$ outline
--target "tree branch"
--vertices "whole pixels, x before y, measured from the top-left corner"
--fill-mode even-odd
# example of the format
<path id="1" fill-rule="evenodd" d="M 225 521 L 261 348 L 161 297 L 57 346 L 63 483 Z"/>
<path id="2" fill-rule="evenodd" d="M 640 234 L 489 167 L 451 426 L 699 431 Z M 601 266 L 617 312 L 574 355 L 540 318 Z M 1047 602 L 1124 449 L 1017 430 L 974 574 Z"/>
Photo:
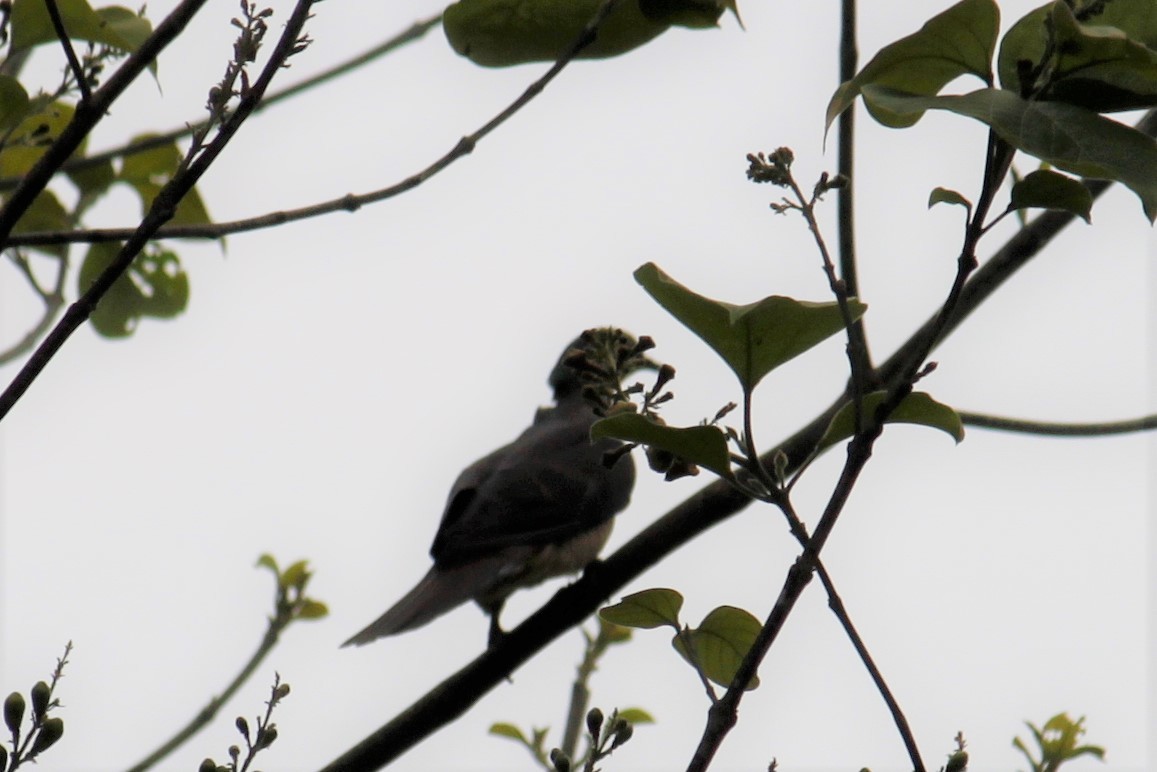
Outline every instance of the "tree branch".
<path id="1" fill-rule="evenodd" d="M 990 429 L 1037 435 L 1069 437 L 1089 437 L 1108 436 L 1157 429 L 1157 414 L 1119 421 L 1082 423 L 1043 422 L 962 411 L 958 411 L 963 422 L 967 425 Z"/>
<path id="2" fill-rule="evenodd" d="M 69 66 L 77 83 L 77 87 L 80 93 L 81 103 L 88 102 L 92 96 L 90 87 L 85 77 L 83 68 L 76 54 L 66 29 L 57 4 L 57 0 L 45 0 L 45 6 L 55 32 L 61 44 Z"/>

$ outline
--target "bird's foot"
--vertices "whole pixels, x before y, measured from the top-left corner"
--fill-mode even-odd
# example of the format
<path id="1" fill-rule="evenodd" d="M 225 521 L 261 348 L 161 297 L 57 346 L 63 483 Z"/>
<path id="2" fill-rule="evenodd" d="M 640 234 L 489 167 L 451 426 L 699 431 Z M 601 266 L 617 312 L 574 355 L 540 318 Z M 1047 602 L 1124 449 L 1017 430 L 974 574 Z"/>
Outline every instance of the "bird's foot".
<path id="1" fill-rule="evenodd" d="M 602 570 L 605 562 L 599 558 L 595 558 L 584 567 L 580 580 L 584 580 L 589 576 L 595 579 Z"/>
<path id="2" fill-rule="evenodd" d="M 493 648 L 505 639 L 508 633 L 501 628 L 499 621 L 498 614 L 494 613 L 491 617 L 487 643 L 488 648 Z"/>

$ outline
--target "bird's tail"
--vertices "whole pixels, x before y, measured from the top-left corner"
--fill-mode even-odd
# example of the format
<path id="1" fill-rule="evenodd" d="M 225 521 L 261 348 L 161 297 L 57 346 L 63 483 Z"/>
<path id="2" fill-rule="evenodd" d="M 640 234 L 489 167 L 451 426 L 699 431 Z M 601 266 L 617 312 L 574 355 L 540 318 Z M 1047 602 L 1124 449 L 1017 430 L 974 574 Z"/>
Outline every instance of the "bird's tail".
<path id="1" fill-rule="evenodd" d="M 467 601 L 479 597 L 496 584 L 510 561 L 496 555 L 494 558 L 485 558 L 450 568 L 433 567 L 414 588 L 381 616 L 342 645 L 364 645 L 382 637 L 397 634 L 422 626 Z"/>

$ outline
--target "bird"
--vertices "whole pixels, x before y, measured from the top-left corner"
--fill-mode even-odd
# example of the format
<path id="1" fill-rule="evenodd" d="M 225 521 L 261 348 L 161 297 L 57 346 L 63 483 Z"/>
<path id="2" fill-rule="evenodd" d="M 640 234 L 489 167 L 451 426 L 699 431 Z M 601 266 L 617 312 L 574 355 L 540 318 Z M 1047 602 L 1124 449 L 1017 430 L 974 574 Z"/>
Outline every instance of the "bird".
<path id="1" fill-rule="evenodd" d="M 590 382 L 625 375 L 632 370 L 653 365 L 640 353 L 647 347 L 617 328 L 589 329 L 567 347 L 547 378 L 555 399 L 553 407 L 538 409 L 532 424 L 513 441 L 469 465 L 453 483 L 430 552 L 434 564 L 418 584 L 376 620 L 342 644 L 359 646 L 424 625 L 471 599 L 491 616 L 488 645 L 494 645 L 504 634 L 498 620 L 504 602 L 512 592 L 556 576 L 578 573 L 595 560 L 611 533 L 614 516 L 627 507 L 635 481 L 635 465 L 620 443 L 606 438 L 591 442 L 590 429 L 601 411 L 590 399 L 607 389 L 592 386 Z"/>

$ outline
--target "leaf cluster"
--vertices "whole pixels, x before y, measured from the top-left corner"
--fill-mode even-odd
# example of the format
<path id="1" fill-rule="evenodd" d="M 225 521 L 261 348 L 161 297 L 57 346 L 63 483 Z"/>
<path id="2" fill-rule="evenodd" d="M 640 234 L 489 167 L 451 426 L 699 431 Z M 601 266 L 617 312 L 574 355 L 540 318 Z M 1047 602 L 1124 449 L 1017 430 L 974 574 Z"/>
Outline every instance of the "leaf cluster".
<path id="1" fill-rule="evenodd" d="M 827 111 L 828 126 L 860 96 L 872 117 L 883 125 L 901 129 L 915 124 L 927 110 L 944 110 L 984 123 L 1008 145 L 1050 166 L 1079 176 L 1119 181 L 1138 196 L 1151 223 L 1157 216 L 1157 141 L 1103 114 L 1157 106 L 1157 17 L 1149 0 L 1078 3 L 1055 0 L 1018 19 L 998 43 L 1000 12 L 994 0 L 963 0 L 928 21 L 920 30 L 885 47 L 831 97 Z M 1044 167 L 1038 174 L 1014 184 L 1006 213 L 1030 207 L 1059 209 L 1089 219 L 1092 199 L 1075 180 Z M 980 79 L 986 87 L 963 95 L 940 94 L 945 85 L 963 75 Z M 962 196 L 952 200 L 936 194 L 930 202 L 966 203 Z"/>
<path id="2" fill-rule="evenodd" d="M 692 628 L 679 620 L 684 598 L 678 591 L 667 588 L 653 588 L 626 596 L 618 603 L 601 609 L 598 616 L 604 621 L 630 628 L 651 629 L 665 626 L 673 629 L 672 647 L 697 672 L 713 702 L 715 698 L 712 683 L 728 688 L 735 679 L 739 668 L 761 627 L 759 620 L 744 610 L 730 606 L 721 606 L 708 613 L 698 626 Z M 754 675 L 744 688 L 749 690 L 759 687 L 759 677 Z"/>

